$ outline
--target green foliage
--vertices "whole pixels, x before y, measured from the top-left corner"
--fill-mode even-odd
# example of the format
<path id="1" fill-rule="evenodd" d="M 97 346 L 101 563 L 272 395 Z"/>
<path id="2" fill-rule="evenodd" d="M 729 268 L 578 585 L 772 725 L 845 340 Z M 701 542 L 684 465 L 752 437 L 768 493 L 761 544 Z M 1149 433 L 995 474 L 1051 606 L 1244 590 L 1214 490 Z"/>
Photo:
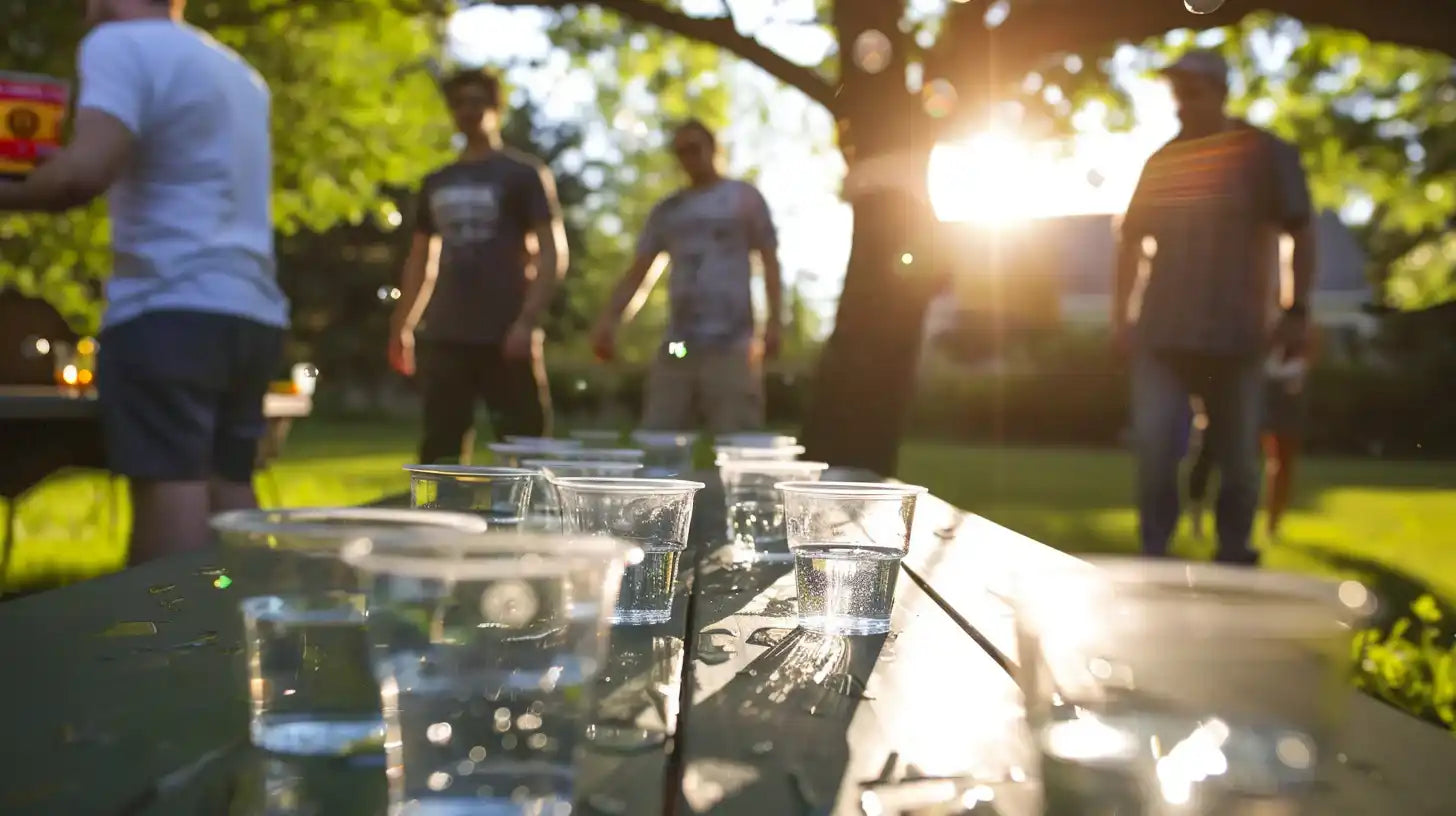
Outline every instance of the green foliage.
<path id="1" fill-rule="evenodd" d="M 1447 616 L 1441 605 L 1433 595 L 1425 594 L 1412 604 L 1409 617 L 1398 618 L 1389 630 L 1371 629 L 1359 633 L 1354 644 L 1354 657 L 1357 662 L 1356 685 L 1367 692 L 1413 714 L 1440 723 L 1456 732 L 1456 648 L 1452 647 L 1449 625 L 1442 625 Z"/>
<path id="2" fill-rule="evenodd" d="M 594 139 L 591 155 L 577 149 L 575 159 L 586 166 L 579 172 L 588 189 L 571 219 L 578 224 L 584 243 L 575 249 L 565 311 L 571 330 L 560 335 L 570 355 L 586 359 L 584 331 L 604 304 L 634 255 L 636 239 L 652 207 L 683 184 L 667 143 L 671 127 L 686 118 L 697 118 L 715 130 L 726 123 L 729 96 L 721 75 L 727 61 L 717 49 L 634 23 L 594 7 L 585 6 L 557 11 L 549 30 L 554 44 L 571 55 L 573 68 L 592 73 L 595 95 L 593 109 L 582 112 Z M 636 316 L 621 332 L 621 356 L 628 362 L 643 362 L 656 350 L 666 321 L 666 286 L 656 286 Z"/>
<path id="3" fill-rule="evenodd" d="M 283 4 L 261 0 L 218 0 L 192 6 L 192 21 L 237 50 L 255 66 L 272 87 L 274 108 L 275 220 L 284 234 L 373 219 L 387 227 L 393 203 L 381 194 L 382 185 L 410 183 L 445 157 L 450 128 L 430 79 L 418 72 L 396 78 L 395 71 L 439 49 L 432 18 L 400 12 L 390 0 L 352 0 L 348 3 L 318 1 Z M 28 294 L 43 294 L 81 331 L 95 330 L 100 316 L 100 285 L 109 273 L 108 231 L 102 202 L 86 209 L 57 216 L 0 216 L 0 284 L 13 284 Z M 0 39 L 0 66 L 73 78 L 75 50 L 82 36 L 80 4 L 74 3 L 24 3 L 26 27 Z"/>
<path id="4" fill-rule="evenodd" d="M 1253 14 L 1235 26 L 1199 34 L 1202 43 L 1215 42 L 1240 77 L 1231 94 L 1231 110 L 1295 143 L 1301 150 L 1317 205 L 1369 217 L 1356 217 L 1354 225 L 1368 253 L 1370 277 L 1391 305 L 1403 309 L 1425 308 L 1456 297 L 1456 248 L 1446 233 L 1456 217 L 1456 86 L 1451 57 L 1373 42 L 1358 33 L 1306 27 L 1296 21 L 1267 14 Z M 1144 45 L 1167 60 L 1196 44 L 1187 30 L 1173 32 Z"/>

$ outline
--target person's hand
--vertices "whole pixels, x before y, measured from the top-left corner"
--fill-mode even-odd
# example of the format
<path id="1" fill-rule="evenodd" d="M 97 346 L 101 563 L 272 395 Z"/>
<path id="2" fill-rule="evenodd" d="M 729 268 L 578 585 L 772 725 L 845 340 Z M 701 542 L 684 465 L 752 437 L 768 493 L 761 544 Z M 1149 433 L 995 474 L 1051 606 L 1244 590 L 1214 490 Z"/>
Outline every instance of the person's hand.
<path id="1" fill-rule="evenodd" d="M 507 359 L 512 359 L 516 360 L 527 359 L 531 356 L 534 339 L 534 328 L 528 324 L 518 323 L 512 325 L 505 338 L 503 345 L 503 356 Z"/>
<path id="2" fill-rule="evenodd" d="M 410 329 L 391 332 L 388 348 L 388 357 L 391 368 L 403 376 L 412 377 L 416 371 L 415 351 L 413 333 Z"/>
<path id="3" fill-rule="evenodd" d="M 763 355 L 765 360 L 773 360 L 777 358 L 781 349 L 781 329 L 779 325 L 775 323 L 770 323 L 765 326 L 763 338 Z"/>
<path id="4" fill-rule="evenodd" d="M 591 344 L 593 352 L 599 361 L 606 362 L 614 359 L 616 348 L 616 324 L 605 319 L 597 323 L 591 334 Z"/>
<path id="5" fill-rule="evenodd" d="M 1275 328 L 1273 339 L 1274 348 L 1281 352 L 1282 359 L 1294 359 L 1304 357 L 1308 346 L 1310 329 L 1307 315 L 1294 312 L 1284 312 Z"/>

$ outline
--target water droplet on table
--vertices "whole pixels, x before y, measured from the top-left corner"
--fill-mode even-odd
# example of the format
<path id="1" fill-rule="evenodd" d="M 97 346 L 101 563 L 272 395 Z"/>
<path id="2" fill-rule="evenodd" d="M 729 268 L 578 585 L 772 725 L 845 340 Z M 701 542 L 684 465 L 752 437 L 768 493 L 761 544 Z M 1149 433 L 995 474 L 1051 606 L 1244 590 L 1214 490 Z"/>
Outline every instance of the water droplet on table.
<path id="1" fill-rule="evenodd" d="M 753 754 L 762 756 L 771 752 L 774 748 L 774 743 L 769 740 L 765 740 L 753 744 L 750 749 Z"/>
<path id="2" fill-rule="evenodd" d="M 205 567 L 200 569 L 196 573 L 197 575 L 207 577 L 213 577 L 226 574 L 226 568 L 216 567 Z"/>
<path id="3" fill-rule="evenodd" d="M 155 595 L 161 594 L 175 590 L 177 586 L 174 584 L 160 584 L 151 586 L 148 590 L 150 594 Z"/>
<path id="4" fill-rule="evenodd" d="M 216 643 L 219 637 L 218 633 L 214 631 L 207 631 L 201 634 L 196 639 L 171 646 L 170 649 L 176 651 L 195 649 L 205 647 Z"/>
<path id="5" fill-rule="evenodd" d="M 789 628 L 775 627 L 766 627 L 753 631 L 746 640 L 748 644 L 757 646 L 770 647 L 775 646 L 795 631 Z"/>
<path id="6" fill-rule="evenodd" d="M 724 629 L 714 629 L 700 633 L 697 651 L 697 659 L 709 665 L 718 665 L 728 661 L 737 651 L 737 636 L 731 631 Z"/>
<path id="7" fill-rule="evenodd" d="M 157 634 L 156 623 L 143 621 L 128 621 L 117 623 L 100 633 L 99 636 L 106 637 L 118 637 L 145 636 Z"/>

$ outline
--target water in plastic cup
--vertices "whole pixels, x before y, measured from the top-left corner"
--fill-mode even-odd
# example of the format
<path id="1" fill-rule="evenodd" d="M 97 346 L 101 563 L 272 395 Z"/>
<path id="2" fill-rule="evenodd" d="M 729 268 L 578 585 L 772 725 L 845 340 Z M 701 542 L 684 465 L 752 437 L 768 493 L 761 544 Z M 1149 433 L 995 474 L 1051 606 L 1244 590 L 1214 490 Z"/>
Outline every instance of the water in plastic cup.
<path id="1" fill-rule="evenodd" d="M 776 552 L 787 554 L 787 536 L 784 520 L 784 503 L 776 485 L 781 482 L 817 482 L 828 467 L 827 463 L 802 461 L 732 460 L 719 463 L 720 477 L 724 490 L 728 540 L 734 549 L 735 559 L 741 561 Z"/>
<path id="2" fill-rule="evenodd" d="M 569 477 L 555 480 L 566 533 L 613 537 L 634 543 L 642 550 L 642 560 L 625 568 L 612 623 L 635 625 L 664 623 L 670 620 L 679 560 L 687 545 L 694 495 L 705 486 L 701 482 L 667 479 L 593 478 Z"/>
<path id="3" fill-rule="evenodd" d="M 526 468 L 458 465 L 406 465 L 404 469 L 411 474 L 411 508 L 473 513 L 483 518 L 495 529 L 517 527 L 526 517 L 537 472 Z"/>
<path id="4" fill-rule="evenodd" d="M 346 548 L 344 556 L 364 577 L 370 592 L 368 624 L 383 701 L 391 814 L 478 816 L 570 813 L 575 791 L 574 759 L 587 723 L 595 680 L 606 659 L 609 634 L 605 616 L 613 606 L 624 561 L 635 554 L 635 547 L 606 537 L 578 539 L 516 533 L 483 536 L 450 554 L 426 555 L 416 548 L 380 537 Z"/>
<path id="5" fill-rule="evenodd" d="M 1099 813 L 1157 816 L 1182 813 L 1190 816 L 1328 813 L 1333 809 L 1321 796 L 1323 778 L 1337 752 L 1336 740 L 1351 692 L 1348 679 L 1353 628 L 1372 608 L 1370 593 L 1358 583 L 1329 581 L 1240 567 L 1159 560 L 1103 559 L 1017 577 L 1014 593 L 1018 637 L 1019 681 L 1027 702 L 1027 719 L 1040 755 L 1046 816 Z"/>
<path id="6" fill-rule="evenodd" d="M 797 481 L 777 484 L 783 496 L 788 543 L 795 560 L 799 625 L 807 630 L 838 635 L 878 634 L 889 631 L 899 564 L 908 548 L 916 501 L 926 488 L 900 484 Z"/>
<path id="7" fill-rule="evenodd" d="M 795 461 L 805 452 L 805 448 L 800 445 L 772 446 L 736 446 L 718 445 L 714 447 L 715 455 L 715 461 L 718 465 L 728 461 Z"/>
<path id="8" fill-rule="evenodd" d="M 682 431 L 655 431 L 640 430 L 632 432 L 631 439 L 645 451 L 645 476 L 669 478 L 689 473 L 694 469 L 694 448 L 699 436 L 696 432 Z"/>
<path id="9" fill-rule="evenodd" d="M 221 541 L 232 589 L 246 594 L 240 604 L 245 636 L 246 677 L 251 701 L 250 739 L 264 750 L 287 754 L 338 755 L 377 749 L 384 732 L 379 709 L 379 688 L 369 667 L 369 651 L 364 629 L 365 603 L 352 570 L 338 559 L 343 545 L 385 532 L 406 537 L 424 531 L 450 530 L 460 535 L 481 536 L 487 527 L 479 517 L 448 513 L 364 508 L 236 511 L 215 516 L 211 523 Z"/>

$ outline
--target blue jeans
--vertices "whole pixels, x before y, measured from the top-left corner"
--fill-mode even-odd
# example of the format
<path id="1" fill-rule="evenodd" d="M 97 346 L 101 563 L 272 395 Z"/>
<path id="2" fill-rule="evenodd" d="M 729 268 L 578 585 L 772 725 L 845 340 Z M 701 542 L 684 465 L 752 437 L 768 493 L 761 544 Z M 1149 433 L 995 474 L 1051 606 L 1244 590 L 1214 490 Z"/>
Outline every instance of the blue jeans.
<path id="1" fill-rule="evenodd" d="M 1141 544 L 1144 555 L 1165 556 L 1180 515 L 1179 471 L 1188 428 L 1190 395 L 1201 396 L 1208 414 L 1212 460 L 1220 474 L 1220 488 L 1215 508 L 1218 549 L 1216 560 L 1227 563 L 1256 564 L 1259 556 L 1249 545 L 1261 484 L 1259 441 L 1263 387 L 1263 358 L 1257 355 L 1226 356 L 1179 352 L 1140 351 L 1134 359 L 1132 383 L 1133 426 L 1137 458 L 1138 500 Z"/>

